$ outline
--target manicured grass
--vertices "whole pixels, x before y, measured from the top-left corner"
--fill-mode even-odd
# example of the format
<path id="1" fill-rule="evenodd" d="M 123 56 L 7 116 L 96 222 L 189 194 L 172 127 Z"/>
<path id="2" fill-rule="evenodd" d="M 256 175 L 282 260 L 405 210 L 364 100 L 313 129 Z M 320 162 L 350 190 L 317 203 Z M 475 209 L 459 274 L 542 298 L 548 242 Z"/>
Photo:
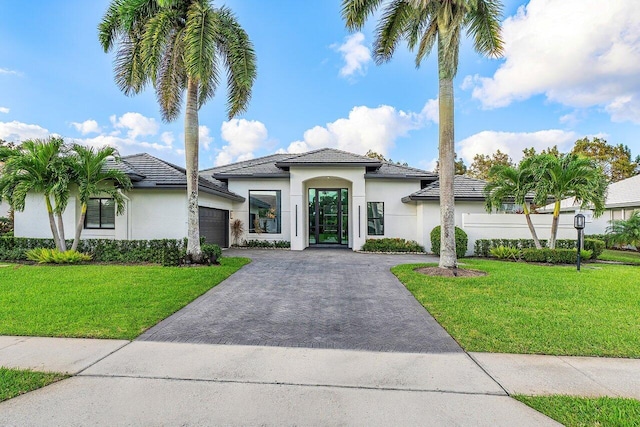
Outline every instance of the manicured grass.
<path id="1" fill-rule="evenodd" d="M 220 266 L 186 268 L 181 267 L 103 265 L 45 266 L 17 265 L 0 269 L 0 335 L 13 335 L 133 339 L 147 329 L 181 308 L 228 277 L 250 261 L 245 258 L 222 258 Z"/>
<path id="2" fill-rule="evenodd" d="M 62 379 L 67 378 L 65 374 L 36 372 L 28 370 L 23 370 L 11 369 L 0 367 L 0 402 L 10 399 L 17 396 L 42 387 Z"/>
<path id="3" fill-rule="evenodd" d="M 623 263 L 640 265 L 640 252 L 636 252 L 615 250 L 606 249 L 600 256 L 598 260 L 615 261 L 621 262 Z"/>
<path id="4" fill-rule="evenodd" d="M 585 427 L 616 426 L 623 427 L 640 426 L 640 401 L 632 399 L 601 397 L 603 398 L 588 398 L 554 395 L 556 396 L 512 396 L 518 400 L 561 423 L 568 427 Z"/>
<path id="5" fill-rule="evenodd" d="M 510 262 L 474 259 L 464 261 L 465 267 L 487 271 L 489 276 L 470 278 L 429 277 L 414 271 L 418 264 L 395 266 L 392 271 L 416 298 L 467 351 L 562 355 L 604 356 L 639 358 L 640 352 L 640 269 L 634 266 L 595 264 L 584 265 L 580 273 L 572 266 L 547 266 Z"/>

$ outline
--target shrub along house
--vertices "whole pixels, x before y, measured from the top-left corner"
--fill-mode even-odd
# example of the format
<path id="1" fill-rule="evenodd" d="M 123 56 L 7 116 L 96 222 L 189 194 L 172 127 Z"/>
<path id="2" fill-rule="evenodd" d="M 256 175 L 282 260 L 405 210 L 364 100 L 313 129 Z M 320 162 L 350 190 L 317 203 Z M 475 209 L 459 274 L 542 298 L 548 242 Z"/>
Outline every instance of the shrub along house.
<path id="1" fill-rule="evenodd" d="M 414 240 L 430 250 L 429 232 L 440 222 L 438 176 L 434 173 L 338 150 L 327 148 L 300 154 L 277 154 L 200 171 L 200 232 L 207 242 L 229 247 L 230 240 L 229 222 L 238 219 L 244 224 L 244 234 L 239 240 L 289 241 L 293 250 L 302 250 L 311 246 L 336 246 L 359 250 L 367 239 L 387 237 Z M 82 238 L 140 239 L 183 238 L 187 233 L 186 182 L 184 169 L 147 154 L 122 157 L 122 163 L 110 166 L 120 168 L 130 176 L 134 188 L 127 193 L 125 215 L 116 216 L 112 200 L 95 198 L 89 205 Z M 25 211 L 16 214 L 15 235 L 21 237 L 51 237 L 42 195 L 31 194 L 28 198 Z M 459 176 L 455 178 L 456 225 L 462 226 L 462 215 L 466 213 L 484 213 L 483 181 Z M 65 230 L 73 230 L 76 219 L 80 216 L 79 205 L 72 196 L 64 216 Z M 473 241 L 469 241 L 468 254 L 473 251 Z"/>

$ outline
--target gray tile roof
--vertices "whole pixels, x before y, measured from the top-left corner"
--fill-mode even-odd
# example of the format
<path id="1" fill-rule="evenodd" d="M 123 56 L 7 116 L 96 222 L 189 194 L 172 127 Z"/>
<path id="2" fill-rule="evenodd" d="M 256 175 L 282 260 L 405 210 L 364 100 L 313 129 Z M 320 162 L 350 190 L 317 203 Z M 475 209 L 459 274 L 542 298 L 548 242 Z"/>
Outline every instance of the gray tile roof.
<path id="1" fill-rule="evenodd" d="M 134 188 L 186 188 L 186 170 L 183 168 L 160 159 L 145 153 L 122 157 L 122 161 L 118 163 L 113 162 L 109 167 L 116 167 L 129 175 L 132 179 Z M 199 181 L 199 190 L 212 193 L 227 198 L 234 200 L 244 200 L 244 198 L 228 190 L 225 184 L 211 177 L 206 177 L 200 176 Z"/>
<path id="2" fill-rule="evenodd" d="M 486 182 L 481 180 L 458 175 L 454 179 L 454 198 L 457 200 L 484 200 L 483 192 Z M 439 180 L 438 180 L 424 188 L 402 199 L 403 202 L 419 200 L 439 200 L 440 190 Z"/>
<path id="3" fill-rule="evenodd" d="M 225 179 L 237 177 L 255 177 L 276 178 L 289 176 L 288 168 L 292 166 L 350 166 L 354 165 L 368 167 L 365 178 L 411 178 L 415 179 L 426 178 L 437 178 L 436 174 L 415 168 L 400 165 L 334 149 L 327 148 L 300 154 L 276 154 L 245 161 L 207 169 L 201 171 L 201 176 L 214 177 Z"/>
<path id="4" fill-rule="evenodd" d="M 277 162 L 277 166 L 284 167 L 290 166 L 331 165 L 359 165 L 375 167 L 380 167 L 381 163 L 380 160 L 335 149 L 328 148 L 321 149 L 300 154 L 291 157 Z"/>

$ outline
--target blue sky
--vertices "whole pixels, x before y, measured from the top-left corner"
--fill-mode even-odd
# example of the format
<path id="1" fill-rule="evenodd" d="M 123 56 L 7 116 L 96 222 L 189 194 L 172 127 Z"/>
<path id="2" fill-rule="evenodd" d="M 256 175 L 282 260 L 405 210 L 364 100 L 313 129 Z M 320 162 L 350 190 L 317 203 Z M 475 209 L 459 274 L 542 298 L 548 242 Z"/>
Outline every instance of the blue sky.
<path id="1" fill-rule="evenodd" d="M 305 2 L 297 0 L 229 0 L 223 3 L 232 8 L 254 43 L 258 61 L 258 75 L 248 112 L 230 122 L 225 116 L 225 88 L 200 111 L 202 168 L 282 151 L 296 152 L 328 146 L 361 153 L 371 149 L 414 166 L 431 169 L 437 156 L 437 73 L 435 57 L 430 57 L 416 70 L 411 52 L 401 47 L 390 63 L 377 67 L 369 57 L 375 20 L 370 20 L 361 33 L 348 33 L 340 17 L 340 0 Z M 604 136 L 610 143 L 629 145 L 634 156 L 640 154 L 640 10 L 626 0 L 609 0 L 605 11 L 602 0 L 505 0 L 505 57 L 497 61 L 478 57 L 468 40 L 463 41 L 456 85 L 456 150 L 469 165 L 475 153 L 490 154 L 499 148 L 518 160 L 524 147 L 534 146 L 540 149 L 556 144 L 568 150 L 576 139 L 587 136 Z M 112 54 L 103 54 L 97 39 L 97 26 L 108 5 L 108 0 L 34 0 L 27 2 L 0 1 L 0 138 L 17 141 L 54 134 L 90 145 L 114 144 L 123 155 L 145 151 L 174 163 L 184 165 L 182 118 L 171 124 L 162 123 L 152 88 L 134 98 L 123 95 L 113 82 Z"/>

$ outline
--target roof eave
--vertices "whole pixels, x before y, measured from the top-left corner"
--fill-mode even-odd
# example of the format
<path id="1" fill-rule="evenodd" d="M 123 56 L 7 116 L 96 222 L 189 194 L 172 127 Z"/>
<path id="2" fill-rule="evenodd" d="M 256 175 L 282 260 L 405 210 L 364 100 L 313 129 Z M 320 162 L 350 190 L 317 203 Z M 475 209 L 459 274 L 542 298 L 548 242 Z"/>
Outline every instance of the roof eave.
<path id="1" fill-rule="evenodd" d="M 380 168 L 383 164 L 379 162 L 276 162 L 275 166 L 279 168 L 294 167 L 328 167 L 326 166 L 335 167 L 369 167 Z"/>
<path id="2" fill-rule="evenodd" d="M 252 178 L 289 178 L 291 174 L 287 173 L 273 174 L 263 173 L 265 174 L 216 174 L 212 175 L 214 179 L 219 179 L 219 180 L 223 179 Z"/>

